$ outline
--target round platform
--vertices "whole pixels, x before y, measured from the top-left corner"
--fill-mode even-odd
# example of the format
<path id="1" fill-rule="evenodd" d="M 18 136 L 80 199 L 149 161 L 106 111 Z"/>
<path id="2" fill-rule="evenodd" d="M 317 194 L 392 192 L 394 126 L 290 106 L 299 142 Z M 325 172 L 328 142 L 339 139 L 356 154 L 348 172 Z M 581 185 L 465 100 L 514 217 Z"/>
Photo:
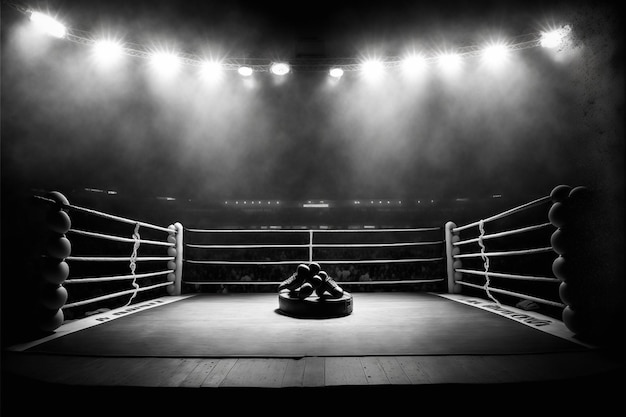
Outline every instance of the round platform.
<path id="1" fill-rule="evenodd" d="M 279 310 L 288 315 L 296 317 L 307 318 L 326 318 L 346 316 L 352 313 L 353 309 L 353 299 L 351 294 L 346 293 L 340 298 L 335 299 L 323 298 L 314 295 L 310 296 L 303 300 L 297 297 L 290 296 L 288 291 L 279 293 Z"/>

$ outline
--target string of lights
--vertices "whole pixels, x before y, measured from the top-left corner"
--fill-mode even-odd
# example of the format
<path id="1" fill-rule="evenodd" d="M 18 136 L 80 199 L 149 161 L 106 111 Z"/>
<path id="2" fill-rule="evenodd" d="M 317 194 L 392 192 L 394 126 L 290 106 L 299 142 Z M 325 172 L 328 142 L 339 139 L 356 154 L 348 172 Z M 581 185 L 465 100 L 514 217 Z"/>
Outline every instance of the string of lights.
<path id="1" fill-rule="evenodd" d="M 92 48 L 102 58 L 113 59 L 124 55 L 149 60 L 163 67 L 176 67 L 185 66 L 196 67 L 208 74 L 224 71 L 236 71 L 242 76 L 249 76 L 260 71 L 282 76 L 293 71 L 323 71 L 335 78 L 341 78 L 345 72 L 367 71 L 375 73 L 390 69 L 402 68 L 411 70 L 430 63 L 453 64 L 465 58 L 480 57 L 496 60 L 504 57 L 510 52 L 539 47 L 555 48 L 561 45 L 572 28 L 568 25 L 546 32 L 532 33 L 518 36 L 508 41 L 480 46 L 475 45 L 460 47 L 452 52 L 440 52 L 432 54 L 415 54 L 408 56 L 388 56 L 374 60 L 359 58 L 295 58 L 288 61 L 279 62 L 266 58 L 224 58 L 217 61 L 209 60 L 193 53 L 166 51 L 140 44 L 109 39 L 101 38 L 90 32 L 73 28 L 65 25 L 51 16 L 23 5 L 4 1 L 11 7 L 27 16 L 37 28 L 50 36 Z"/>

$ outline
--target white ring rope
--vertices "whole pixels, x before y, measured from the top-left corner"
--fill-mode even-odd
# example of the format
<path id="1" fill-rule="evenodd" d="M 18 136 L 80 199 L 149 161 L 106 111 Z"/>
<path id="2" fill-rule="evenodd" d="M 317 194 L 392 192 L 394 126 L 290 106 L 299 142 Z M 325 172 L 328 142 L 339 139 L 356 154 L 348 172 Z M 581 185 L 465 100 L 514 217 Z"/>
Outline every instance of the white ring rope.
<path id="1" fill-rule="evenodd" d="M 143 278 L 152 277 L 169 274 L 174 272 L 174 270 L 167 270 L 163 271 L 154 272 L 139 274 L 123 275 L 103 277 L 85 278 L 80 278 L 68 279 L 64 281 L 64 285 L 67 284 L 80 284 L 84 283 L 105 282 L 113 281 L 126 280 L 138 278 Z"/>
<path id="2" fill-rule="evenodd" d="M 171 285 L 175 284 L 172 282 L 167 282 L 158 284 L 146 287 L 142 287 L 137 290 L 133 289 L 119 292 L 98 297 L 67 304 L 62 307 L 62 309 L 66 309 L 93 303 L 101 301 L 126 295 L 135 293 L 136 291 L 139 292 L 146 291 L 154 289 Z"/>
<path id="3" fill-rule="evenodd" d="M 492 277 L 512 279 L 520 280 L 533 281 L 558 282 L 560 282 L 560 280 L 556 278 L 523 275 L 503 273 L 498 273 L 490 271 L 488 274 Z M 455 271 L 463 273 L 474 275 L 479 275 L 483 276 L 487 274 L 486 272 L 477 270 L 465 269 L 455 269 Z"/>
<path id="4" fill-rule="evenodd" d="M 161 231 L 166 232 L 169 234 L 177 232 L 175 230 L 147 223 L 112 215 L 94 210 L 69 204 L 64 204 L 48 198 L 39 196 L 33 196 L 36 198 L 43 201 L 69 209 L 86 213 L 111 220 L 119 221 L 123 223 L 135 225 L 138 224 L 143 227 Z"/>
<path id="5" fill-rule="evenodd" d="M 309 233 L 311 229 L 185 229 L 185 231 L 199 233 L 277 233 Z M 409 228 L 387 229 L 317 229 L 313 230 L 315 234 L 321 232 L 326 233 L 356 233 L 367 232 L 371 233 L 380 232 L 420 232 L 441 230 L 441 227 L 429 227 L 427 228 Z"/>
<path id="6" fill-rule="evenodd" d="M 542 247 L 544 248 L 539 248 L 509 251 L 493 252 L 486 253 L 486 255 L 491 257 L 498 256 L 504 256 L 525 255 L 541 253 L 552 252 L 554 248 L 550 247 Z M 482 253 L 470 253 L 468 254 L 464 254 L 454 255 L 454 259 L 461 258 L 482 257 Z"/>
<path id="7" fill-rule="evenodd" d="M 482 220 L 465 225 L 453 228 L 452 231 L 456 233 L 461 231 L 472 227 L 477 226 L 482 222 L 485 223 L 497 220 L 511 215 L 535 206 L 551 201 L 551 197 L 548 196 L 543 197 L 503 212 Z"/>
<path id="8" fill-rule="evenodd" d="M 92 232 L 75 229 L 69 229 L 69 232 L 86 236 L 108 240 L 127 243 L 135 243 L 136 239 L 122 237 Z M 160 246 L 174 247 L 176 245 L 174 243 L 159 241 L 141 239 L 139 243 Z"/>
<path id="9" fill-rule="evenodd" d="M 428 245 L 443 244 L 443 241 L 436 241 L 432 242 L 412 242 L 394 243 L 382 244 L 378 243 L 366 244 L 314 244 L 314 248 L 365 248 L 388 247 L 403 247 Z M 212 245 L 190 244 L 186 244 L 187 247 L 205 249 L 262 249 L 269 248 L 267 249 L 282 248 L 310 248 L 309 244 L 277 245 Z"/>
<path id="10" fill-rule="evenodd" d="M 303 263 L 308 263 L 308 260 L 277 261 L 219 261 L 197 260 L 184 260 L 185 263 L 192 264 L 199 264 L 222 265 L 297 265 Z"/>
<path id="11" fill-rule="evenodd" d="M 437 258 L 418 258 L 396 259 L 359 260 L 316 260 L 314 261 L 320 264 L 329 264 L 333 265 L 338 264 L 364 264 L 387 263 L 403 263 L 420 262 L 443 261 L 444 257 L 439 257 Z M 280 261 L 218 261 L 196 260 L 185 260 L 184 263 L 197 264 L 228 265 L 280 265 L 308 263 L 308 260 Z"/>
<path id="12" fill-rule="evenodd" d="M 133 235 L 132 234 L 134 241 L 133 250 L 130 258 L 130 262 L 129 266 L 133 280 L 131 284 L 135 290 L 133 294 L 130 298 L 125 306 L 128 306 L 136 296 L 139 289 L 139 286 L 136 281 L 136 273 L 135 275 L 136 266 L 137 252 L 139 248 L 140 244 L 140 236 L 139 231 L 140 225 L 136 224 Z"/>
<path id="13" fill-rule="evenodd" d="M 74 261 L 97 262 L 119 262 L 130 261 L 132 257 L 108 257 L 86 256 L 70 256 L 65 259 L 68 261 Z M 172 261 L 176 259 L 172 255 L 167 257 L 137 257 L 134 262 L 145 261 Z"/>
<path id="14" fill-rule="evenodd" d="M 361 281 L 336 281 L 342 285 L 363 285 L 406 284 L 429 283 L 444 281 L 444 277 L 439 279 L 404 280 L 391 280 L 387 281 L 383 280 Z M 186 284 L 199 285 L 278 285 L 283 281 L 205 281 L 185 281 Z"/>
<path id="15" fill-rule="evenodd" d="M 209 249 L 262 249 L 293 248 L 298 248 L 302 249 L 307 248 L 307 249 L 311 246 L 307 244 L 266 245 L 221 245 L 199 244 L 186 244 L 185 246 L 190 248 Z"/>
<path id="16" fill-rule="evenodd" d="M 500 302 L 490 293 L 489 288 L 490 283 L 489 270 L 489 258 L 485 252 L 486 248 L 483 242 L 483 238 L 485 234 L 484 221 L 480 219 L 479 224 L 480 235 L 478 242 L 480 246 L 481 250 L 481 257 L 483 261 L 484 269 L 485 282 L 483 288 L 489 298 L 490 298 L 500 307 Z"/>
<path id="17" fill-rule="evenodd" d="M 566 308 L 565 304 L 560 303 L 528 295 L 496 288 L 491 287 L 490 291 L 507 295 L 509 295 L 544 304 L 561 308 Z M 470 283 L 462 281 L 457 281 L 457 283 L 462 285 L 471 287 L 479 289 L 483 289 L 483 286 Z"/>
<path id="18" fill-rule="evenodd" d="M 518 229 L 485 235 L 481 239 L 485 240 L 497 238 L 513 235 L 524 233 L 541 229 L 548 227 L 553 227 L 551 223 L 548 222 L 543 224 L 531 226 L 526 227 Z M 452 245 L 457 246 L 478 242 L 479 238 L 474 238 L 463 241 L 455 242 Z"/>

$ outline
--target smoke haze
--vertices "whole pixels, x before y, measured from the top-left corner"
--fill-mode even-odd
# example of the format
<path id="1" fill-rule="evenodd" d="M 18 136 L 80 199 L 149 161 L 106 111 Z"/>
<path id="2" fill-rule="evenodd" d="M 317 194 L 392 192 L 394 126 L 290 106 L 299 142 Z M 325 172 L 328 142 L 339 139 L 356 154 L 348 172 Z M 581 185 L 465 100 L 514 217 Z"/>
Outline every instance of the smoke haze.
<path id="1" fill-rule="evenodd" d="M 616 127 L 624 97 L 612 87 L 623 82 L 613 57 L 621 51 L 597 30 L 605 24 L 605 14 L 576 27 L 578 38 L 557 56 L 553 51 L 535 49 L 513 52 L 505 68 L 490 72 L 476 57 L 466 61 L 459 75 L 446 75 L 432 65 L 420 79 L 408 80 L 396 73 L 374 84 L 350 72 L 333 85 L 324 73 L 292 72 L 281 83 L 265 72 L 248 81 L 228 72 L 218 84 L 199 79 L 190 67 L 170 81 L 157 78 L 145 60 L 128 57 L 119 66 L 105 70 L 96 65 L 86 47 L 33 34 L 26 20 L 18 16 L 3 27 L 2 156 L 3 181 L 32 187 L 65 189 L 88 187 L 188 198 L 251 198 L 255 199 L 457 197 L 495 193 L 545 194 L 558 183 L 618 184 L 622 167 L 612 155 L 622 150 L 623 129 Z M 135 19 L 132 10 L 96 8 L 73 15 L 87 23 L 99 17 L 123 16 L 127 29 L 146 41 L 148 32 L 161 34 L 149 42 L 174 45 L 174 38 L 192 47 L 207 48 L 207 44 L 223 52 L 246 45 L 265 54 L 285 54 L 263 29 L 271 23 L 259 17 L 255 21 L 237 10 L 211 10 L 222 13 L 223 21 L 198 32 L 192 18 L 186 25 L 163 25 L 158 13 L 173 13 L 172 4 L 163 5 Z M 371 44 L 387 35 L 399 44 L 399 28 L 389 29 L 391 17 L 370 28 Z M 461 19 L 455 26 L 441 24 L 451 38 L 467 36 L 467 22 Z M 354 34 L 349 48 L 367 40 L 363 30 Z M 293 27 L 277 27 L 271 36 L 289 32 Z M 589 15 L 587 10 L 567 17 L 574 19 Z"/>

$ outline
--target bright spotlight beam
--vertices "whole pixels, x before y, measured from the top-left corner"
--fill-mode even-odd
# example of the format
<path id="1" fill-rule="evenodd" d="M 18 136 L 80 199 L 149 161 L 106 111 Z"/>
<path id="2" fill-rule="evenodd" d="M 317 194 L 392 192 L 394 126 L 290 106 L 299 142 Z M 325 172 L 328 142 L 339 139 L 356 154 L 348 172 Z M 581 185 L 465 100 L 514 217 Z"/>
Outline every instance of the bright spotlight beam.
<path id="1" fill-rule="evenodd" d="M 33 11 L 30 16 L 30 21 L 41 31 L 51 36 L 58 38 L 63 38 L 66 34 L 67 30 L 64 25 L 53 18 L 49 16 L 39 12 Z"/>

